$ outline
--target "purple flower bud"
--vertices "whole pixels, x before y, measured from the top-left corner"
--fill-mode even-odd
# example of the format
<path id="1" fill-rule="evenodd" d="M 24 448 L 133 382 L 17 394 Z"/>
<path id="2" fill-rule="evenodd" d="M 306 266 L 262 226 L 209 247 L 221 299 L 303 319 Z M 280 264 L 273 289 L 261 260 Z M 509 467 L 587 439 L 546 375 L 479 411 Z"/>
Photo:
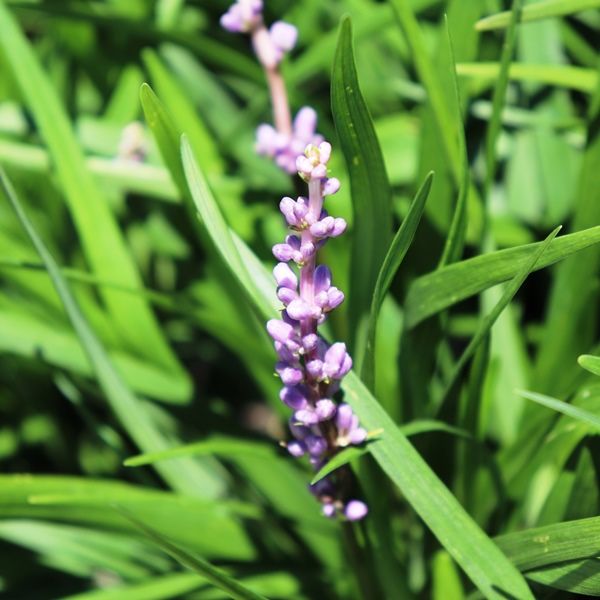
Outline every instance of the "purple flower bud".
<path id="1" fill-rule="evenodd" d="M 299 297 L 298 296 L 297 292 L 291 289 L 282 287 L 277 290 L 277 296 L 280 301 L 286 306 L 287 306 L 294 300 Z"/>
<path id="2" fill-rule="evenodd" d="M 292 260 L 295 255 L 298 252 L 294 250 L 293 247 L 286 243 L 274 245 L 272 249 L 273 254 L 279 261 L 286 262 Z"/>
<path id="3" fill-rule="evenodd" d="M 368 507 L 364 502 L 357 500 L 350 500 L 347 504 L 344 510 L 344 513 L 347 519 L 351 521 L 355 521 L 360 520 L 366 516 L 368 512 Z"/>
<path id="4" fill-rule="evenodd" d="M 324 359 L 324 373 L 328 378 L 340 380 L 352 369 L 352 359 L 346 351 L 346 347 L 344 343 L 339 342 L 334 344 L 326 351 Z"/>
<path id="5" fill-rule="evenodd" d="M 305 438 L 304 442 L 308 451 L 310 455 L 314 457 L 318 457 L 324 453 L 327 449 L 328 445 L 326 440 L 322 436 L 318 435 L 311 434 Z"/>
<path id="6" fill-rule="evenodd" d="M 249 32 L 261 22 L 263 5 L 262 0 L 237 0 L 220 19 L 221 25 L 227 30 L 231 32 Z"/>
<path id="7" fill-rule="evenodd" d="M 285 361 L 279 361 L 276 365 L 275 369 L 285 386 L 294 386 L 302 382 L 304 375 L 302 370 Z"/>
<path id="8" fill-rule="evenodd" d="M 291 455 L 297 458 L 302 457 L 306 452 L 306 447 L 302 442 L 298 441 L 292 441 L 287 444 L 286 448 Z"/>
<path id="9" fill-rule="evenodd" d="M 279 287 L 287 288 L 292 290 L 296 290 L 298 286 L 298 280 L 295 274 L 286 262 L 280 262 L 274 267 L 273 272 L 276 282 Z"/>
<path id="10" fill-rule="evenodd" d="M 307 146 L 303 155 L 297 157 L 296 164 L 299 174 L 305 181 L 325 179 L 328 171 L 326 166 L 331 154 L 331 145 L 327 142 L 322 142 L 317 146 L 311 143 Z"/>
<path id="11" fill-rule="evenodd" d="M 335 504 L 331 502 L 327 502 L 322 505 L 322 512 L 324 516 L 328 518 L 331 518 L 335 517 L 336 511 Z"/>
<path id="12" fill-rule="evenodd" d="M 307 302 L 301 298 L 298 297 L 291 302 L 287 307 L 288 314 L 293 318 L 299 320 L 314 318 L 318 318 L 321 314 L 320 308 Z"/>
<path id="13" fill-rule="evenodd" d="M 335 413 L 336 409 L 336 405 L 332 400 L 328 399 L 324 399 L 317 401 L 315 412 L 317 413 L 320 422 L 327 420 L 333 417 Z"/>
<path id="14" fill-rule="evenodd" d="M 322 192 L 324 196 L 334 195 L 339 190 L 341 185 L 339 180 L 336 178 L 328 178 L 323 185 Z"/>
<path id="15" fill-rule="evenodd" d="M 282 21 L 277 21 L 270 26 L 269 34 L 272 42 L 276 50 L 276 58 L 277 62 L 281 61 L 285 53 L 291 50 L 295 45 L 297 40 L 298 34 L 297 28 L 290 24 Z"/>
<path id="16" fill-rule="evenodd" d="M 276 341 L 280 342 L 284 344 L 293 338 L 295 332 L 292 326 L 280 320 L 272 319 L 267 322 L 267 330 L 270 336 Z"/>
<path id="17" fill-rule="evenodd" d="M 303 410 L 308 404 L 304 391 L 298 386 L 285 386 L 280 393 L 280 399 L 289 407 L 297 411 Z"/>
<path id="18" fill-rule="evenodd" d="M 316 294 L 329 289 L 331 285 L 331 272 L 329 268 L 325 265 L 318 265 L 315 270 L 314 275 L 314 289 Z"/>
<path id="19" fill-rule="evenodd" d="M 321 380 L 323 377 L 323 363 L 320 359 L 316 359 L 309 361 L 306 365 L 306 369 L 309 374 L 313 379 L 317 380 Z"/>
<path id="20" fill-rule="evenodd" d="M 257 153 L 261 155 L 272 157 L 276 156 L 282 149 L 286 147 L 287 142 L 284 136 L 276 131 L 275 128 L 267 124 L 261 124 L 256 131 L 256 137 L 255 148 Z"/>
<path id="21" fill-rule="evenodd" d="M 308 143 L 310 143 L 315 135 L 317 124 L 317 115 L 315 110 L 311 107 L 305 106 L 298 111 L 293 123 L 294 137 L 304 142 L 304 144 L 299 153 L 302 153 Z"/>
<path id="22" fill-rule="evenodd" d="M 284 216 L 289 226 L 298 230 L 304 229 L 308 224 L 306 220 L 308 212 L 308 202 L 306 198 L 300 196 L 296 202 L 292 198 L 284 197 L 280 203 L 280 210 Z"/>
<path id="23" fill-rule="evenodd" d="M 315 334 L 308 334 L 302 338 L 301 343 L 303 348 L 305 352 L 310 352 L 316 348 L 319 340 L 318 336 Z"/>

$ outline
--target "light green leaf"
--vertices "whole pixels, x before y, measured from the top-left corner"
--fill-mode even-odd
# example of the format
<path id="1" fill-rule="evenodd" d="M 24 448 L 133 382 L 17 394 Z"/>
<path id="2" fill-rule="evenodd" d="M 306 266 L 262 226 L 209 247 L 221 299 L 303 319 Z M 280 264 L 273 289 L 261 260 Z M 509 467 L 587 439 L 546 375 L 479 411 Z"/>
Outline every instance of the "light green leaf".
<path id="1" fill-rule="evenodd" d="M 493 252 L 447 266 L 416 279 L 409 290 L 405 304 L 405 317 L 407 325 L 410 329 L 427 318 L 463 300 L 488 288 L 512 278 L 539 247 L 541 242 Z M 547 250 L 536 265 L 534 270 L 539 270 L 583 249 L 600 242 L 600 225 L 575 233 L 563 236 L 553 240 Z"/>
<path id="2" fill-rule="evenodd" d="M 543 0 L 524 7 L 520 21 L 524 23 L 544 19 L 565 16 L 586 10 L 589 10 L 600 7 L 600 0 Z M 509 26 L 510 16 L 510 11 L 506 11 L 483 18 L 476 23 L 476 29 L 480 31 L 484 31 L 503 28 Z"/>
<path id="3" fill-rule="evenodd" d="M 412 202 L 408 212 L 391 243 L 377 277 L 371 303 L 371 307 L 369 315 L 367 339 L 361 371 L 361 378 L 373 390 L 375 372 L 374 371 L 375 350 L 377 323 L 382 303 L 405 256 L 409 249 L 422 216 L 433 180 L 433 173 L 429 173 Z"/>
<path id="4" fill-rule="evenodd" d="M 580 67 L 559 65 L 512 63 L 509 70 L 509 79 L 516 81 L 533 82 L 576 90 L 593 94 L 597 86 L 598 79 L 596 71 Z M 482 63 L 457 63 L 457 75 L 484 80 L 490 83 L 496 81 L 500 72 L 500 64 L 491 62 Z"/>
<path id="5" fill-rule="evenodd" d="M 578 362 L 581 367 L 594 374 L 600 376 L 600 357 L 589 355 L 582 355 L 578 357 Z"/>
<path id="6" fill-rule="evenodd" d="M 549 396 L 533 392 L 522 390 L 517 390 L 516 393 L 525 398 L 533 401 L 541 405 L 583 422 L 591 426 L 600 433 L 600 417 L 590 412 Z"/>

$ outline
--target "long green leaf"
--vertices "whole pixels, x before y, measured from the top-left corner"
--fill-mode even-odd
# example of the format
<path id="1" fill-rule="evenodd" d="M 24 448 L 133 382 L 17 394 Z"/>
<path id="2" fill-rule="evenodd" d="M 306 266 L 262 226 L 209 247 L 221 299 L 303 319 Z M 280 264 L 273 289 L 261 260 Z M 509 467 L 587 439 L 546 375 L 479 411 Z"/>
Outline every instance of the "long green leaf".
<path id="1" fill-rule="evenodd" d="M 475 334 L 470 341 L 467 347 L 463 352 L 456 364 L 444 393 L 438 403 L 438 408 L 447 396 L 458 380 L 462 370 L 475 353 L 479 346 L 490 332 L 492 327 L 500 315 L 511 301 L 529 274 L 534 270 L 536 265 L 547 250 L 549 246 L 560 230 L 562 226 L 559 226 L 539 245 L 536 251 L 515 275 L 508 286 L 507 285 L 500 298 L 493 308 L 482 320 Z"/>
<path id="2" fill-rule="evenodd" d="M 205 577 L 207 581 L 226 592 L 230 597 L 236 600 L 265 600 L 267 599 L 247 588 L 222 571 L 200 557 L 192 555 L 173 544 L 153 529 L 135 517 L 128 511 L 119 511 L 145 534 L 152 541 L 181 564 L 190 569 Z"/>
<path id="3" fill-rule="evenodd" d="M 29 237 L 47 270 L 94 371 L 103 392 L 112 409 L 122 425 L 140 448 L 149 452 L 170 447 L 167 438 L 157 427 L 143 403 L 131 392 L 115 369 L 103 346 L 87 322 L 62 275 L 58 266 L 26 215 L 13 189 L 4 172 L 0 168 L 0 182 L 3 193 L 13 208 L 23 228 Z M 200 487 L 207 496 L 216 496 L 222 491 L 223 485 L 208 469 L 204 469 L 199 465 L 183 458 L 178 464 L 174 463 L 165 466 L 159 465 L 157 470 L 167 482 L 176 489 L 197 493 Z"/>
<path id="4" fill-rule="evenodd" d="M 390 245 L 378 275 L 373 293 L 369 315 L 367 340 L 361 372 L 361 377 L 371 390 L 374 384 L 374 363 L 377 323 L 382 303 L 403 260 L 411 244 L 421 219 L 433 180 L 433 173 L 429 173 L 412 202 L 408 212 Z"/>
<path id="5" fill-rule="evenodd" d="M 407 326 L 411 328 L 427 318 L 461 301 L 490 287 L 508 280 L 518 272 L 541 244 L 538 242 L 486 254 L 450 265 L 420 277 L 412 284 L 405 302 L 405 317 Z M 600 242 L 600 225 L 553 240 L 547 250 L 536 265 L 535 270 L 541 269 L 583 249 Z"/>
<path id="6" fill-rule="evenodd" d="M 589 355 L 582 355 L 578 357 L 578 362 L 581 367 L 594 374 L 600 376 L 600 357 Z"/>
<path id="7" fill-rule="evenodd" d="M 354 59 L 351 22 L 349 18 L 343 18 L 341 25 L 332 73 L 331 92 L 332 113 L 350 178 L 354 217 L 351 266 L 351 288 L 349 296 L 350 331 L 357 333 L 360 327 L 365 326 L 377 275 L 385 256 L 392 230 L 391 191 L 382 154 L 368 108 L 361 94 Z"/>
<path id="8" fill-rule="evenodd" d="M 582 11 L 600 7 L 600 0 L 543 0 L 524 7 L 521 18 L 523 23 L 544 19 L 565 16 Z M 510 11 L 506 11 L 483 18 L 476 23 L 476 29 L 480 31 L 484 31 L 503 28 L 508 26 L 510 21 Z"/>
<path id="9" fill-rule="evenodd" d="M 71 126 L 54 88 L 39 62 L 32 48 L 3 1 L 0 1 L 0 47 L 47 145 L 65 194 L 65 198 L 72 214 L 86 255 L 94 271 L 99 277 L 132 287 L 137 287 L 141 282 L 139 274 L 124 243 L 121 233 L 106 201 L 100 194 L 98 186 L 89 172 Z M 179 374 L 182 379 L 187 379 L 174 355 L 166 343 L 155 318 L 142 298 L 127 295 L 112 289 L 103 289 L 101 293 L 111 314 L 114 325 L 122 336 L 125 344 L 140 354 Z M 188 394 L 192 392 L 188 380 Z"/>
<path id="10" fill-rule="evenodd" d="M 517 81 L 533 82 L 567 88 L 589 93 L 593 93 L 597 87 L 598 77 L 594 70 L 571 66 L 557 65 L 512 63 L 509 70 L 509 79 Z M 492 62 L 480 63 L 457 63 L 457 72 L 460 76 L 471 77 L 493 82 L 498 78 L 500 71 L 500 64 Z"/>
<path id="11" fill-rule="evenodd" d="M 569 592 L 586 596 L 600 596 L 600 558 L 591 558 L 582 560 L 557 563 L 544 568 L 526 572 L 525 574 L 528 579 L 551 587 Z"/>
<path id="12" fill-rule="evenodd" d="M 586 559 L 598 555 L 600 534 L 600 517 L 570 521 L 504 535 L 494 538 L 497 544 L 520 570 L 529 570 L 566 561 Z"/>
<path id="13" fill-rule="evenodd" d="M 590 412 L 549 396 L 533 392 L 518 389 L 516 393 L 525 398 L 535 402 L 541 405 L 588 424 L 600 432 L 600 417 Z"/>

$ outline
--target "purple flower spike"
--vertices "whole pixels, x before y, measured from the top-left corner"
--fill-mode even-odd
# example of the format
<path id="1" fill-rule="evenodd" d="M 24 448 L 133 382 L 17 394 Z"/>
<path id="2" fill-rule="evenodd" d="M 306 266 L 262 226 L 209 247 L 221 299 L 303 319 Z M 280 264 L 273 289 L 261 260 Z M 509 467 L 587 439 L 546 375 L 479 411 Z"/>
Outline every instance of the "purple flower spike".
<path id="1" fill-rule="evenodd" d="M 351 521 L 355 521 L 363 519 L 367 515 L 368 511 L 368 507 L 364 502 L 357 500 L 350 500 L 347 504 L 344 510 L 344 513 L 347 519 Z"/>
<path id="2" fill-rule="evenodd" d="M 277 296 L 285 305 L 279 327 L 271 321 L 267 324 L 280 360 L 276 365 L 276 371 L 285 386 L 280 393 L 281 400 L 294 411 L 289 430 L 295 440 L 287 444 L 288 452 L 297 457 L 306 456 L 314 470 L 319 470 L 345 446 L 364 443 L 367 433 L 348 404 L 337 405 L 332 398 L 340 391 L 342 378 L 352 369 L 352 360 L 342 342 L 329 345 L 318 334 L 318 327 L 330 312 L 344 300 L 344 293 L 332 284 L 332 271 L 325 265 L 316 263 L 316 253 L 329 239 L 341 235 L 346 229 L 346 220 L 327 215 L 322 198 L 339 190 L 339 180 L 327 177 L 327 166 L 331 153 L 331 145 L 322 141 L 317 144 L 309 143 L 303 155 L 294 160 L 303 179 L 309 183 L 309 198 L 283 198 L 279 206 L 287 224 L 298 235 L 288 235 L 284 243 L 273 246 L 273 253 L 280 261 L 273 270 L 277 286 Z M 348 477 L 333 475 L 309 488 L 323 506 L 323 514 L 328 517 L 343 516 L 349 520 L 359 520 L 368 513 L 366 505 L 358 500 L 349 500 Z M 298 115 L 294 124 L 294 135 L 314 136 L 316 113 L 306 107 Z M 293 140 L 285 151 L 276 154 L 276 160 L 290 160 Z M 270 143 L 274 149 L 277 141 L 270 131 L 263 130 L 266 146 Z M 300 276 L 288 264 L 292 260 L 299 266 Z"/>
<path id="3" fill-rule="evenodd" d="M 262 0 L 237 0 L 220 19 L 221 25 L 227 30 L 234 33 L 249 32 L 259 25 L 262 21 L 262 14 L 263 4 Z"/>

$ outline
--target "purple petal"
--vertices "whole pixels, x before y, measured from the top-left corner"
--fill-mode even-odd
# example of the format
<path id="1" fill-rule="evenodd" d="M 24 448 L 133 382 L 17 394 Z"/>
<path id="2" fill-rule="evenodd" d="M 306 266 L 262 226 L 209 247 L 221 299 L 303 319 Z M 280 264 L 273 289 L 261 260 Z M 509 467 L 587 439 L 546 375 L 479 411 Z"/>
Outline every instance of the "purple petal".
<path id="1" fill-rule="evenodd" d="M 304 374 L 302 370 L 295 367 L 290 366 L 288 362 L 281 361 L 277 363 L 277 364 L 275 369 L 285 386 L 294 386 L 302 382 Z"/>
<path id="2" fill-rule="evenodd" d="M 307 425 L 314 425 L 318 423 L 319 419 L 317 415 L 313 409 L 300 409 L 295 412 L 294 416 L 297 421 L 302 424 Z"/>
<path id="3" fill-rule="evenodd" d="M 320 162 L 325 165 L 329 160 L 331 155 L 332 147 L 330 143 L 325 141 L 320 143 L 318 147 L 320 158 Z"/>
<path id="4" fill-rule="evenodd" d="M 324 516 L 328 518 L 332 518 L 334 517 L 336 513 L 336 509 L 334 504 L 330 502 L 322 504 L 322 512 Z"/>
<path id="5" fill-rule="evenodd" d="M 297 298 L 288 304 L 287 310 L 288 314 L 294 319 L 299 320 L 303 320 L 309 318 L 315 317 L 315 307 L 305 301 L 301 298 Z"/>
<path id="6" fill-rule="evenodd" d="M 309 374 L 315 379 L 321 379 L 323 374 L 323 361 L 316 359 L 309 361 L 306 365 L 306 369 Z"/>
<path id="7" fill-rule="evenodd" d="M 327 442 L 322 436 L 312 434 L 306 437 L 305 440 L 306 447 L 309 453 L 313 456 L 317 457 L 324 453 L 327 449 Z"/>
<path id="8" fill-rule="evenodd" d="M 300 109 L 295 117 L 293 126 L 294 132 L 294 136 L 302 141 L 302 146 L 298 154 L 302 153 L 307 143 L 311 141 L 315 133 L 317 124 L 317 112 L 312 108 L 307 106 Z"/>
<path id="9" fill-rule="evenodd" d="M 277 244 L 272 247 L 272 252 L 276 259 L 282 262 L 286 262 L 292 259 L 295 255 L 296 252 L 289 244 L 283 243 L 281 244 Z"/>
<path id="10" fill-rule="evenodd" d="M 342 291 L 335 287 L 331 287 L 327 292 L 327 304 L 328 310 L 333 310 L 343 302 L 345 297 Z"/>
<path id="11" fill-rule="evenodd" d="M 333 228 L 329 235 L 332 237 L 337 237 L 343 234 L 347 228 L 347 223 L 343 218 L 339 217 L 335 219 Z"/>
<path id="12" fill-rule="evenodd" d="M 296 27 L 288 23 L 281 21 L 276 21 L 270 28 L 270 35 L 273 42 L 277 47 L 284 51 L 289 51 L 295 46 L 298 35 L 298 31 Z"/>
<path id="13" fill-rule="evenodd" d="M 330 288 L 331 284 L 331 272 L 329 268 L 325 265 L 320 265 L 316 267 L 314 274 L 314 285 L 315 293 L 319 293 L 322 291 L 326 291 Z"/>
<path id="14" fill-rule="evenodd" d="M 367 430 L 361 427 L 356 428 L 351 430 L 349 434 L 349 439 L 351 444 L 356 444 L 354 445 L 362 444 L 367 438 L 368 435 Z"/>
<path id="15" fill-rule="evenodd" d="M 299 297 L 298 296 L 297 292 L 291 289 L 282 287 L 277 290 L 277 296 L 280 301 L 286 306 L 290 304 L 294 300 Z"/>
<path id="16" fill-rule="evenodd" d="M 324 399 L 317 401 L 315 411 L 318 417 L 319 421 L 329 420 L 335 413 L 336 409 L 336 405 L 332 400 L 328 399 Z"/>
<path id="17" fill-rule="evenodd" d="M 316 348 L 319 339 L 316 334 L 308 334 L 302 338 L 302 346 L 306 352 L 310 352 Z"/>
<path id="18" fill-rule="evenodd" d="M 323 196 L 327 196 L 335 194 L 339 190 L 341 185 L 339 180 L 336 178 L 328 178 L 323 185 L 322 190 Z"/>
<path id="19" fill-rule="evenodd" d="M 357 500 L 352 500 L 348 502 L 344 510 L 345 515 L 348 520 L 353 521 L 359 520 L 363 518 L 367 515 L 368 511 L 368 507 L 364 502 Z"/>
<path id="20" fill-rule="evenodd" d="M 273 272 L 276 281 L 278 286 L 281 287 L 288 288 L 292 290 L 296 290 L 298 286 L 298 280 L 295 274 L 286 262 L 280 262 L 274 267 Z"/>
<path id="21" fill-rule="evenodd" d="M 336 417 L 336 425 L 339 432 L 344 432 L 350 430 L 352 423 L 353 413 L 352 408 L 347 404 L 345 403 L 338 406 Z"/>
<path id="22" fill-rule="evenodd" d="M 286 446 L 289 453 L 293 456 L 297 458 L 301 457 L 305 454 L 306 450 L 303 443 L 296 441 L 291 441 Z"/>
<path id="23" fill-rule="evenodd" d="M 267 323 L 266 327 L 269 334 L 274 340 L 284 343 L 294 336 L 294 330 L 292 326 L 280 320 L 276 319 L 270 319 Z"/>
<path id="24" fill-rule="evenodd" d="M 295 410 L 300 410 L 305 408 L 307 404 L 307 400 L 304 394 L 301 389 L 297 386 L 289 387 L 291 386 L 287 386 L 281 389 L 280 398 L 286 405 Z"/>

